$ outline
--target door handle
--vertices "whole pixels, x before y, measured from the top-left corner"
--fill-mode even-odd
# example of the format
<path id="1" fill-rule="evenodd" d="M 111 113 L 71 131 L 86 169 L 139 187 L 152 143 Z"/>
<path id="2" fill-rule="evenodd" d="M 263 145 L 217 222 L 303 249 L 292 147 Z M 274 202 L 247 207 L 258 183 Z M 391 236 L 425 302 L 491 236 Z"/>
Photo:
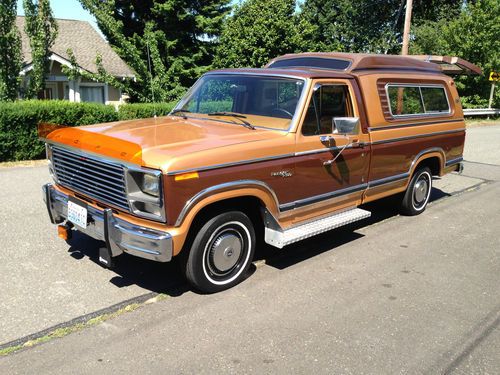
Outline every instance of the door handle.
<path id="1" fill-rule="evenodd" d="M 354 148 L 364 148 L 366 145 L 366 143 L 357 141 L 353 141 L 351 147 Z"/>

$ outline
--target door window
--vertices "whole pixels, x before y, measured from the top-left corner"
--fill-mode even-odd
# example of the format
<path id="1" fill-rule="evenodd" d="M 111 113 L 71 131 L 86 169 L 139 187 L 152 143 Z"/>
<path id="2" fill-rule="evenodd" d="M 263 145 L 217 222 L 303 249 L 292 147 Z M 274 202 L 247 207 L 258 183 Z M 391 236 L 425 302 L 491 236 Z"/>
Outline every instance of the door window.
<path id="1" fill-rule="evenodd" d="M 309 103 L 305 119 L 302 128 L 302 134 L 306 136 L 326 134 L 332 133 L 332 126 L 333 118 L 338 117 L 348 117 L 353 115 L 352 105 L 347 85 L 322 85 L 314 92 Z"/>

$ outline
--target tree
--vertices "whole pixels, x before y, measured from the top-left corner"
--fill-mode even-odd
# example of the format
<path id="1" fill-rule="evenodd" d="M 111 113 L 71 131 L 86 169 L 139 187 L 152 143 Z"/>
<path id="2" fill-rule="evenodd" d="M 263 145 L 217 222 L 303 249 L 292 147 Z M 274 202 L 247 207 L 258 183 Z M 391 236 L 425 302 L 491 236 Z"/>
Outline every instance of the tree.
<path id="1" fill-rule="evenodd" d="M 410 45 L 410 53 L 415 54 L 430 54 L 459 56 L 483 68 L 483 75 L 473 77 L 463 76 L 456 79 L 457 87 L 460 91 L 464 104 L 468 106 L 478 106 L 485 107 L 488 101 L 490 86 L 488 79 L 490 71 L 500 71 L 500 2 L 496 0 L 477 0 L 479 1 L 466 3 L 458 16 L 452 19 L 442 18 L 437 21 L 424 23 L 413 28 L 412 32 L 414 40 Z M 500 90 L 496 91 L 494 105 L 500 106 Z"/>
<path id="2" fill-rule="evenodd" d="M 17 9 L 17 4 L 16 0 L 0 0 L 0 101 L 14 100 L 17 98 L 20 80 L 19 75 L 21 68 L 21 44 L 19 32 L 15 24 Z"/>
<path id="3" fill-rule="evenodd" d="M 300 44 L 301 36 L 295 13 L 296 0 L 248 0 L 236 6 L 233 13 L 225 22 L 215 60 L 214 65 L 218 67 L 261 67 L 274 57 L 287 53 L 294 52 Z"/>
<path id="4" fill-rule="evenodd" d="M 33 68 L 30 74 L 29 85 L 26 95 L 28 97 L 36 97 L 39 91 L 43 90 L 45 81 L 45 77 L 49 70 L 49 64 L 50 50 L 57 36 L 57 25 L 52 13 L 49 0 L 23 0 L 25 14 L 26 20 L 25 31 L 29 38 L 31 50 Z"/>
<path id="5" fill-rule="evenodd" d="M 136 72 L 136 81 L 127 82 L 127 91 L 133 101 L 151 101 L 155 100 L 166 101 L 178 98 L 200 75 L 210 68 L 221 27 L 222 21 L 229 9 L 230 0 L 208 0 L 203 2 L 196 0 L 79 0 L 85 8 L 96 17 L 98 26 L 116 52 Z"/>
<path id="6" fill-rule="evenodd" d="M 67 49 L 69 64 L 68 66 L 62 65 L 61 68 L 62 72 L 72 81 L 82 77 L 86 79 L 86 80 L 106 83 L 111 86 L 126 92 L 127 88 L 126 81 L 117 79 L 116 77 L 106 71 L 102 62 L 102 54 L 97 54 L 95 59 L 96 71 L 95 73 L 80 68 L 75 55 L 72 49 Z"/>
<path id="7" fill-rule="evenodd" d="M 381 53 L 399 53 L 403 28 L 405 0 L 305 0 L 299 18 L 308 23 L 313 30 L 311 38 L 307 46 L 308 50 L 323 51 L 364 52 Z M 463 0 L 414 0 L 412 22 L 420 22 L 424 20 L 435 20 L 444 14 L 451 18 L 459 12 Z"/>

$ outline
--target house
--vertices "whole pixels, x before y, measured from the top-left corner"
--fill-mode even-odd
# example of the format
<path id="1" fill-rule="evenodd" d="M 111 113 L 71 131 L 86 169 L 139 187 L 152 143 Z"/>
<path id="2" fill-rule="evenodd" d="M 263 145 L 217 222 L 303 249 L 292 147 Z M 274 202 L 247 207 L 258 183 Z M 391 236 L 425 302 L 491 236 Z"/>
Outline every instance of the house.
<path id="1" fill-rule="evenodd" d="M 134 78 L 134 73 L 131 69 L 89 23 L 85 21 L 62 19 L 56 19 L 58 26 L 58 35 L 50 51 L 50 71 L 46 78 L 45 89 L 39 93 L 39 99 L 64 99 L 74 102 L 93 102 L 117 105 L 122 103 L 127 98 L 121 90 L 105 83 L 87 80 L 83 78 L 71 80 L 63 73 L 62 66 L 71 66 L 67 50 L 72 49 L 80 69 L 95 73 L 97 69 L 94 61 L 99 53 L 102 57 L 102 63 L 107 72 L 119 79 Z M 25 31 L 25 17 L 18 16 L 16 22 L 21 35 L 23 62 L 23 66 L 20 74 L 23 78 L 22 84 L 25 88 L 28 83 L 30 71 L 32 67 L 31 51 L 28 37 Z"/>

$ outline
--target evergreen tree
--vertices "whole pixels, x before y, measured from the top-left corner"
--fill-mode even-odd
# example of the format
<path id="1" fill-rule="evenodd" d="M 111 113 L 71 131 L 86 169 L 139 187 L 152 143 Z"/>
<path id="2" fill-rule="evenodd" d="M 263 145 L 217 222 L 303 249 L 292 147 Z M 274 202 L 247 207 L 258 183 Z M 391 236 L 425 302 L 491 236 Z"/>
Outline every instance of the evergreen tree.
<path id="1" fill-rule="evenodd" d="M 79 0 L 85 8 L 96 17 L 99 28 L 118 54 L 136 72 L 136 81 L 127 82 L 127 91 L 133 100 L 146 101 L 163 101 L 175 99 L 189 87 L 198 76 L 210 68 L 221 27 L 222 21 L 229 9 L 230 0 L 209 0 L 205 1 L 191 0 Z"/>
<path id="2" fill-rule="evenodd" d="M 236 6 L 232 15 L 226 20 L 220 40 L 215 61 L 216 67 L 261 67 L 274 57 L 293 52 L 300 47 L 302 38 L 307 32 L 298 25 L 295 13 L 296 0 L 248 0 Z"/>
<path id="3" fill-rule="evenodd" d="M 21 68 L 21 45 L 19 32 L 15 24 L 17 9 L 17 4 L 16 0 L 0 0 L 0 101 L 13 100 L 17 98 L 19 86 L 19 76 Z"/>
<path id="4" fill-rule="evenodd" d="M 29 86 L 25 96 L 30 97 L 36 97 L 39 91 L 44 89 L 45 77 L 49 70 L 49 64 L 50 50 L 57 36 L 57 25 L 53 16 L 49 0 L 23 0 L 25 14 L 26 20 L 25 31 L 29 38 L 30 42 L 33 68 L 29 76 Z"/>

